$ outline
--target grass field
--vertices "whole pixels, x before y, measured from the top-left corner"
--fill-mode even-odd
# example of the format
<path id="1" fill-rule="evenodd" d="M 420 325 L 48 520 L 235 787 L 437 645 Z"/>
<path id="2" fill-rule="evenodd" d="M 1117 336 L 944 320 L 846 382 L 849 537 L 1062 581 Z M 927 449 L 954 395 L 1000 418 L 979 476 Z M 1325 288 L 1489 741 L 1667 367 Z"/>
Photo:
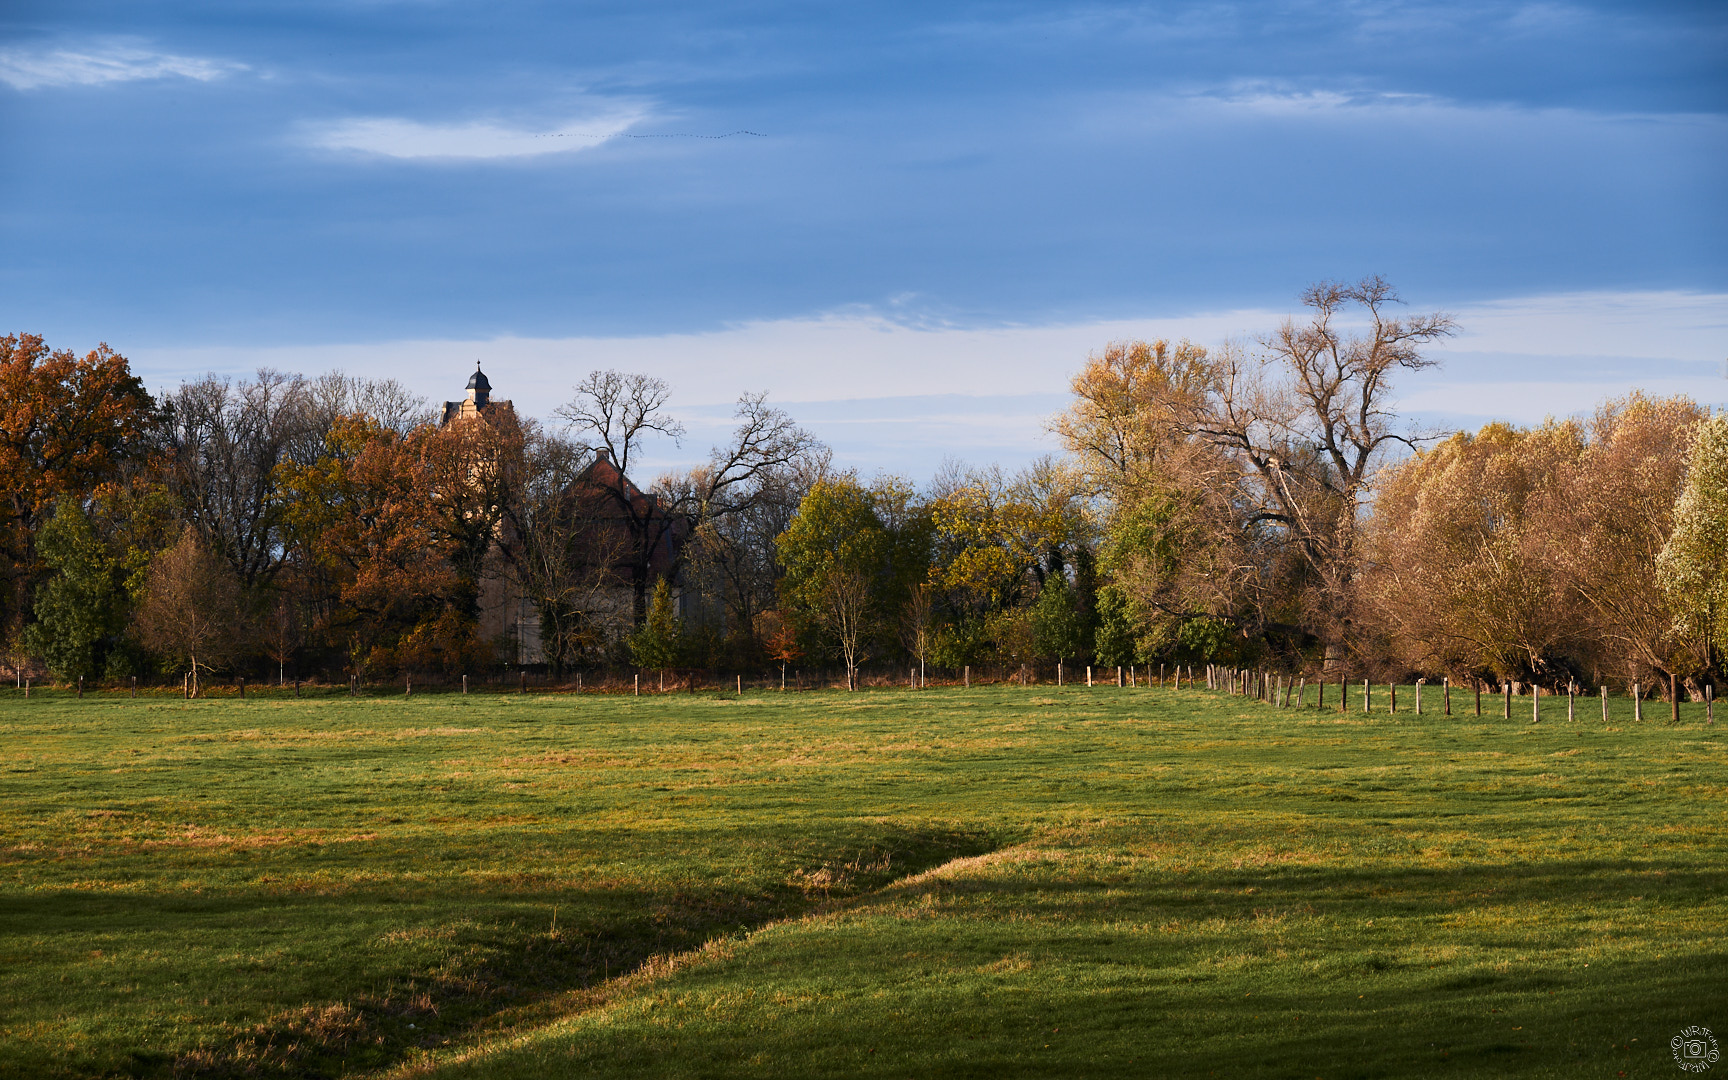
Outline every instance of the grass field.
<path id="1" fill-rule="evenodd" d="M 0 1074 L 12 1076 L 1140 1076 L 1680 1076 L 1668 1040 L 1692 1023 L 1728 1036 L 1728 742 L 1691 704 L 1677 726 L 1653 705 L 1637 725 L 1623 700 L 1606 726 L 1591 700 L 1568 725 L 1562 701 L 1533 726 L 1524 698 L 1513 717 L 1440 716 L 1433 688 L 1425 717 L 1287 709 L 1189 690 L 985 687 L 935 690 L 639 697 L 482 695 L 310 700 L 0 697 Z"/>

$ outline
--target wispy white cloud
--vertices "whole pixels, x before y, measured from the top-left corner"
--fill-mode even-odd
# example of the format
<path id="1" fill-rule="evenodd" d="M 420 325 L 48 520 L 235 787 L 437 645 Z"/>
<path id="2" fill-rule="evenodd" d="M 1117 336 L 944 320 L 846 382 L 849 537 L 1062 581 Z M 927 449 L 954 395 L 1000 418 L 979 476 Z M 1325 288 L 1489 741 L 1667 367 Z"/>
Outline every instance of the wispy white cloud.
<path id="1" fill-rule="evenodd" d="M 1557 123 L 1608 122 L 1703 124 L 1720 130 L 1723 118 L 1719 113 L 1585 108 L 1500 100 L 1473 100 L 1436 94 L 1380 89 L 1370 85 L 1313 80 L 1239 79 L 1217 84 L 1196 83 L 1177 88 L 1091 100 L 1087 104 L 1088 119 L 1113 125 L 1125 123 L 1154 124 L 1203 117 L 1212 122 L 1220 119 L 1354 121 L 1365 117 L 1425 125 L 1523 122 L 1549 126 Z"/>
<path id="2" fill-rule="evenodd" d="M 1457 106 L 1438 98 L 1424 94 L 1292 85 L 1255 80 L 1239 80 L 1224 86 L 1201 89 L 1185 95 L 1186 101 L 1224 107 L 1232 110 L 1264 115 L 1295 116 L 1330 113 L 1348 109 L 1409 109 Z"/>
<path id="3" fill-rule="evenodd" d="M 246 65 L 230 61 L 172 54 L 128 44 L 108 44 L 79 49 L 40 50 L 14 46 L 0 48 L 0 80 L 18 90 L 30 90 L 47 87 L 92 86 L 121 82 L 166 78 L 185 78 L 207 82 L 247 69 Z"/>
<path id="4" fill-rule="evenodd" d="M 261 366 L 312 372 L 339 368 L 354 374 L 396 377 L 434 400 L 458 396 L 475 359 L 481 359 L 499 392 L 526 413 L 547 418 L 585 371 L 606 367 L 657 374 L 673 385 L 680 416 L 692 423 L 692 446 L 699 457 L 703 419 L 717 431 L 730 425 L 728 403 L 744 390 L 767 390 L 836 446 L 846 464 L 925 475 L 944 454 L 1014 465 L 1057 448 L 1043 429 L 1043 419 L 1064 405 L 1069 380 L 1091 353 L 1113 340 L 1162 337 L 1214 344 L 1228 336 L 1247 343 L 1298 311 L 1243 309 L 1050 326 L 966 327 L 910 323 L 860 309 L 807 318 L 751 322 L 700 333 L 639 336 L 406 341 L 312 346 L 133 349 L 129 355 L 154 385 L 165 387 L 209 369 L 241 374 Z M 1627 292 L 1567 294 L 1453 306 L 1464 333 L 1434 353 L 1444 364 L 1403 381 L 1400 406 L 1437 423 L 1471 426 L 1493 416 L 1523 423 L 1589 409 L 1601 400 L 1638 388 L 1653 393 L 1686 393 L 1707 404 L 1728 400 L 1722 369 L 1728 294 Z"/>
<path id="5" fill-rule="evenodd" d="M 591 149 L 621 134 L 650 115 L 643 105 L 619 102 L 552 127 L 531 128 L 485 120 L 445 123 L 430 123 L 394 117 L 365 117 L 306 124 L 301 131 L 302 142 L 315 148 L 409 160 L 480 160 L 530 157 Z"/>

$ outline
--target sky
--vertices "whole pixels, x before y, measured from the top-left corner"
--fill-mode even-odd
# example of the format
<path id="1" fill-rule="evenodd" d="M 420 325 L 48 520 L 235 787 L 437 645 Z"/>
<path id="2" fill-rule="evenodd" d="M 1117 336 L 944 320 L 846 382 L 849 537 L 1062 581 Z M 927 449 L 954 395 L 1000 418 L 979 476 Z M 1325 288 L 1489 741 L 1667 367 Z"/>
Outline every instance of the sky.
<path id="1" fill-rule="evenodd" d="M 241 375 L 258 367 L 396 377 L 434 401 L 457 397 L 477 359 L 518 410 L 548 419 L 587 370 L 611 367 L 665 377 L 691 436 L 654 452 L 663 465 L 704 457 L 740 392 L 764 391 L 833 446 L 841 464 L 925 479 L 947 458 L 1015 467 L 1058 448 L 1044 428 L 1088 354 L 1127 337 L 1252 342 L 1292 314 L 1305 284 L 1383 274 L 1416 310 L 1451 311 L 1462 333 L 1435 354 L 1443 366 L 1403 380 L 1400 405 L 1416 421 L 1440 427 L 1575 414 L 1634 387 L 1728 404 L 1728 6 L 1718 2 L 854 3 L 472 3 L 396 0 L 195 3 L 7 0 L 0 16 L 0 332 L 28 330 L 80 352 L 103 340 L 126 355 L 158 393 L 208 370 Z"/>

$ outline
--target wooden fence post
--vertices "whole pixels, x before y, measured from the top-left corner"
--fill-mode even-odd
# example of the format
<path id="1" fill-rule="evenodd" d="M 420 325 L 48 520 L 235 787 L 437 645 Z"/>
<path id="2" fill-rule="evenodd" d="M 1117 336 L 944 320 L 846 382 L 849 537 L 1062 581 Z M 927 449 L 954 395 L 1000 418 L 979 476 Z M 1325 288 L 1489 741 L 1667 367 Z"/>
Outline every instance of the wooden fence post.
<path id="1" fill-rule="evenodd" d="M 412 693 L 412 677 L 411 672 L 405 674 L 405 697 L 411 697 Z"/>
<path id="2" fill-rule="evenodd" d="M 1539 685 L 1533 683 L 1531 686 L 1532 708 L 1532 723 L 1540 723 L 1540 705 L 1541 689 Z"/>
<path id="3" fill-rule="evenodd" d="M 1323 670 L 1317 682 L 1317 710 L 1323 711 L 1325 707 L 1324 702 L 1324 692 L 1326 684 Z"/>
<path id="4" fill-rule="evenodd" d="M 742 683 L 741 674 L 736 676 L 737 680 L 737 693 L 739 697 L 742 697 Z"/>
<path id="5" fill-rule="evenodd" d="M 1368 715 L 1371 711 L 1371 685 L 1368 679 L 1363 679 L 1363 711 L 1364 715 Z"/>
<path id="6" fill-rule="evenodd" d="M 527 674 L 525 670 L 520 671 L 520 693 L 524 695 L 527 693 Z"/>
<path id="7" fill-rule="evenodd" d="M 1159 670 L 1159 687 L 1163 688 L 1165 680 L 1165 665 L 1161 663 Z"/>
<path id="8" fill-rule="evenodd" d="M 1604 683 L 1599 689 L 1601 704 L 1602 721 L 1607 724 L 1609 718 L 1609 711 L 1607 689 Z"/>
<path id="9" fill-rule="evenodd" d="M 25 700 L 29 698 L 32 680 L 31 678 L 25 678 L 23 687 Z"/>
<path id="10" fill-rule="evenodd" d="M 1635 722 L 1642 722 L 1641 693 L 1641 686 L 1639 682 L 1635 680 L 1633 684 L 1633 688 L 1632 692 L 1634 708 L 1634 718 Z"/>
<path id="11" fill-rule="evenodd" d="M 1301 708 L 1305 707 L 1305 690 L 1306 682 L 1305 677 L 1302 677 L 1299 684 L 1297 702 L 1297 708 Z"/>
<path id="12" fill-rule="evenodd" d="M 245 681 L 243 677 L 238 677 L 238 695 L 240 699 L 244 700 L 246 695 Z"/>
<path id="13" fill-rule="evenodd" d="M 1415 688 L 1415 715 L 1420 716 L 1422 713 L 1422 690 L 1425 683 L 1425 678 L 1420 678 L 1416 681 Z"/>
<path id="14" fill-rule="evenodd" d="M 969 689 L 970 685 L 970 669 L 969 665 L 964 666 L 963 681 L 963 689 Z"/>
<path id="15" fill-rule="evenodd" d="M 639 672 L 634 675 L 634 696 L 640 696 L 640 674 Z"/>
<path id="16" fill-rule="evenodd" d="M 1575 707 L 1576 683 L 1569 678 L 1568 685 L 1567 719 L 1569 723 L 1575 721 Z"/>
<path id="17" fill-rule="evenodd" d="M 1086 685 L 1090 688 L 1093 684 L 1092 665 L 1086 665 Z"/>
<path id="18" fill-rule="evenodd" d="M 1714 684 L 1710 683 L 1706 683 L 1704 689 L 1707 714 L 1707 723 L 1713 724 L 1713 705 L 1714 693 L 1713 695 Z"/>
<path id="19" fill-rule="evenodd" d="M 1510 716 L 1511 682 L 1505 682 L 1503 685 L 1503 718 L 1509 720 Z"/>
<path id="20" fill-rule="evenodd" d="M 1396 713 L 1396 683 L 1389 684 L 1389 715 Z"/>
<path id="21" fill-rule="evenodd" d="M 462 687 L 461 692 L 465 697 L 468 693 L 468 677 L 465 672 L 461 677 L 462 681 L 461 686 Z"/>
<path id="22" fill-rule="evenodd" d="M 297 677 L 293 684 L 294 692 L 294 696 L 297 698 L 301 697 L 301 680 Z"/>
<path id="23" fill-rule="evenodd" d="M 1056 667 L 1057 681 L 1057 685 L 1060 687 L 1064 685 L 1063 672 L 1063 665 L 1061 660 L 1059 660 Z"/>
<path id="24" fill-rule="evenodd" d="M 1452 711 L 1450 701 L 1450 681 L 1449 676 L 1443 676 L 1443 715 L 1448 716 L 1452 715 Z"/>
<path id="25" fill-rule="evenodd" d="M 1679 702 L 1677 688 L 1677 676 L 1671 671 L 1669 678 L 1670 684 L 1671 722 L 1677 724 L 1679 720 Z"/>
<path id="26" fill-rule="evenodd" d="M 80 675 L 77 681 L 77 698 L 81 700 L 84 695 L 84 677 Z"/>
<path id="27" fill-rule="evenodd" d="M 131 684 L 130 691 L 130 697 L 136 700 L 137 694 L 137 679 L 136 675 L 132 675 L 130 680 Z"/>

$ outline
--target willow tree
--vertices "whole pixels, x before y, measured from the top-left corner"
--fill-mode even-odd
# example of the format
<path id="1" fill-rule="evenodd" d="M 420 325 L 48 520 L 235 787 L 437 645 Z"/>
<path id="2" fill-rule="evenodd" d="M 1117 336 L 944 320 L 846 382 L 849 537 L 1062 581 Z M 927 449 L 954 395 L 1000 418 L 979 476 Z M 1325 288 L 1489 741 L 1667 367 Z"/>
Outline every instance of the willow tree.
<path id="1" fill-rule="evenodd" d="M 1570 478 L 1586 450 L 1585 430 L 1573 421 L 1527 430 L 1496 422 L 1475 433 L 1460 433 L 1383 471 L 1365 544 L 1370 567 L 1363 580 L 1364 613 L 1386 632 L 1391 659 L 1400 667 L 1435 673 L 1448 672 L 1490 680 L 1544 681 L 1561 676 L 1589 652 L 1586 614 L 1552 553 L 1556 509 L 1563 504 Z"/>
<path id="2" fill-rule="evenodd" d="M 1684 487 L 1674 511 L 1674 528 L 1658 559 L 1659 581 L 1677 613 L 1677 630 L 1703 643 L 1702 668 L 1718 673 L 1728 652 L 1728 414 L 1718 414 L 1701 420 L 1692 428 Z"/>

